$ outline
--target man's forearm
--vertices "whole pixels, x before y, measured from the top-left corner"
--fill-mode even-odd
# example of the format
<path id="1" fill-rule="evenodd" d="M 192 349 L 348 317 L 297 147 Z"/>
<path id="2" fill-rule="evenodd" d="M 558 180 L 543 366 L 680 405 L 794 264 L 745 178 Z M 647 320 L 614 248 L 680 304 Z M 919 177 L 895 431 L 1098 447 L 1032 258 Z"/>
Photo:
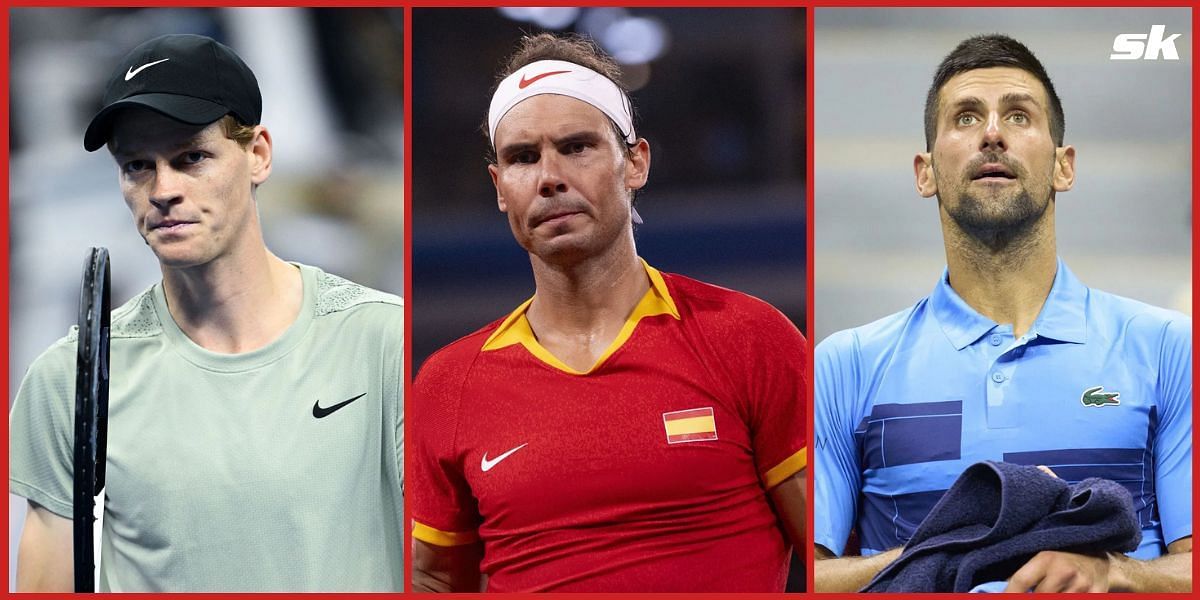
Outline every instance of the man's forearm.
<path id="1" fill-rule="evenodd" d="M 1166 555 L 1149 561 L 1143 561 L 1128 557 L 1122 554 L 1110 554 L 1110 562 L 1112 569 L 1110 591 L 1135 592 L 1191 592 L 1191 551 Z"/>
<path id="2" fill-rule="evenodd" d="M 469 591 L 476 591 L 474 590 L 465 590 L 455 589 L 455 584 L 452 577 L 448 577 L 446 574 L 432 573 L 424 571 L 420 569 L 414 568 L 412 574 L 412 588 L 413 592 L 423 592 L 446 593 Z"/>
<path id="3" fill-rule="evenodd" d="M 72 521 L 55 515 L 37 504 L 30 502 L 18 549 L 16 592 L 74 592 Z"/>
<path id="4" fill-rule="evenodd" d="M 457 546 L 441 547 L 414 539 L 413 546 L 412 588 L 414 592 L 481 592 L 481 575 L 479 566 L 482 555 L 482 546 L 479 542 Z"/>
<path id="5" fill-rule="evenodd" d="M 769 496 L 782 525 L 784 535 L 803 556 L 802 548 L 805 544 L 806 503 L 805 470 L 802 469 L 778 484 L 770 490 Z"/>
<path id="6" fill-rule="evenodd" d="M 824 548 L 818 547 L 814 564 L 814 576 L 815 592 L 856 592 L 869 583 L 874 576 L 901 555 L 902 548 L 896 548 L 883 553 L 870 556 L 833 558 Z"/>

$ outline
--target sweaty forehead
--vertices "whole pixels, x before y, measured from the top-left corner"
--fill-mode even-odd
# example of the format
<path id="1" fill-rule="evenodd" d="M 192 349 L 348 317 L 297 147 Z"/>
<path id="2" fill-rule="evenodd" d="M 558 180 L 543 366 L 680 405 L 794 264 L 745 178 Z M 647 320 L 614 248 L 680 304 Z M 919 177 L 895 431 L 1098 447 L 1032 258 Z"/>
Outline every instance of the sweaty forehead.
<path id="1" fill-rule="evenodd" d="M 572 97 L 555 94 L 541 94 L 526 99 L 516 105 L 503 116 L 497 125 L 494 143 L 498 148 L 506 144 L 530 141 L 543 137 L 554 137 L 587 131 L 602 132 L 611 128 L 609 118 L 596 107 Z"/>
<path id="2" fill-rule="evenodd" d="M 992 67 L 962 72 L 950 78 L 942 87 L 939 93 L 939 110 L 943 110 L 967 99 L 975 99 L 989 104 L 998 103 L 1002 98 L 1026 95 L 1032 97 L 1044 111 L 1047 107 L 1047 93 L 1041 82 L 1033 75 L 1026 70 L 1010 67 Z"/>

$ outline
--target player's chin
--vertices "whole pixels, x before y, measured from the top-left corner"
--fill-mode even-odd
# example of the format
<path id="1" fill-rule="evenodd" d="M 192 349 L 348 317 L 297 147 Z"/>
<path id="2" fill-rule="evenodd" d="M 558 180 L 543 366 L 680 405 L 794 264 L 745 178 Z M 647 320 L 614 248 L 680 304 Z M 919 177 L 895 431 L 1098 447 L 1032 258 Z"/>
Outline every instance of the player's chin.
<path id="1" fill-rule="evenodd" d="M 548 236 L 536 236 L 532 238 L 526 250 L 548 262 L 557 263 L 571 263 L 587 258 L 595 253 L 590 237 L 577 233 Z"/>
<path id="2" fill-rule="evenodd" d="M 151 242 L 150 246 L 162 267 L 177 269 L 195 267 L 209 262 L 210 258 L 189 245 L 177 242 L 173 243 L 157 243 Z"/>

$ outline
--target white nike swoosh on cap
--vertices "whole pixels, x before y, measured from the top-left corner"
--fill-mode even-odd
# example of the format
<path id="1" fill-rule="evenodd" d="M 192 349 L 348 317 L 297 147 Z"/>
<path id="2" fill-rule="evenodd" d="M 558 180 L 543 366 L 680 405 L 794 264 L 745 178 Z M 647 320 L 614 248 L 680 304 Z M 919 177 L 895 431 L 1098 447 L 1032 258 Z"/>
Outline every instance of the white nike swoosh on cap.
<path id="1" fill-rule="evenodd" d="M 134 70 L 131 65 L 125 76 L 125 81 L 129 81 L 131 79 L 143 70 L 151 66 L 170 60 L 169 58 L 165 58 L 160 60 L 151 62 L 143 65 Z"/>
<path id="2" fill-rule="evenodd" d="M 527 445 L 528 443 L 513 448 L 491 460 L 487 459 L 487 453 L 485 452 L 481 460 L 481 470 L 484 472 L 491 470 L 494 466 L 514 453 Z"/>

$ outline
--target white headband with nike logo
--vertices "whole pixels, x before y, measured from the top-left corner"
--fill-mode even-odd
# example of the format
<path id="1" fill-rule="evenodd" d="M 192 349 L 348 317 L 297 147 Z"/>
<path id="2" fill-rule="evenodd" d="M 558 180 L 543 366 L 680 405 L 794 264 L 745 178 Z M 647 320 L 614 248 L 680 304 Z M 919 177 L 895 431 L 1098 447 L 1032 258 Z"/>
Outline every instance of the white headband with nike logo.
<path id="1" fill-rule="evenodd" d="M 599 109 L 618 126 L 627 143 L 632 144 L 637 140 L 633 127 L 632 110 L 627 96 L 614 82 L 598 72 L 574 63 L 556 60 L 541 60 L 522 67 L 501 81 L 491 101 L 488 117 L 489 137 L 494 149 L 496 131 L 499 121 L 517 104 L 530 97 L 543 94 L 558 94 L 578 99 Z"/>

